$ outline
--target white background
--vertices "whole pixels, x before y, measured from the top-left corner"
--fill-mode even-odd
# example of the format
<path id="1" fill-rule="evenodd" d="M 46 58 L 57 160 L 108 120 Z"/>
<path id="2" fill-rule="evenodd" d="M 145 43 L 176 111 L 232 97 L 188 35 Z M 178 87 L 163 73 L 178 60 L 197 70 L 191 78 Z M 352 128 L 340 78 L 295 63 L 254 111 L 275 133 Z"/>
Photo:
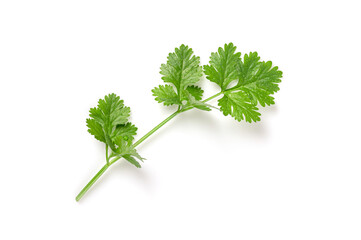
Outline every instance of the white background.
<path id="1" fill-rule="evenodd" d="M 0 199 L 0 239 L 125 239 L 129 240 L 152 239 L 230 239 L 263 240 L 318 239 L 361 239 L 360 68 L 361 64 L 360 9 L 356 1 L 78 1 L 11 1 L 0 2 L 0 102 L 1 106 Z M 281 91 L 276 94 L 276 105 L 262 110 L 262 121 L 256 124 L 240 123 L 217 112 L 190 111 L 179 116 L 142 144 L 137 150 L 148 159 L 140 170 L 123 161 L 114 165 L 78 204 L 74 197 L 104 163 L 104 146 L 87 133 L 85 122 L 89 108 L 97 105 L 97 100 L 112 92 L 118 94 L 132 110 L 132 121 L 139 127 L 138 138 L 174 111 L 155 102 L 150 90 L 161 83 L 159 71 L 160 64 L 166 61 L 167 54 L 183 43 L 188 44 L 201 59 L 201 64 L 207 64 L 211 52 L 228 42 L 233 42 L 241 52 L 258 51 L 263 60 L 272 60 L 284 73 Z M 216 85 L 202 79 L 206 97 L 217 91 Z"/>

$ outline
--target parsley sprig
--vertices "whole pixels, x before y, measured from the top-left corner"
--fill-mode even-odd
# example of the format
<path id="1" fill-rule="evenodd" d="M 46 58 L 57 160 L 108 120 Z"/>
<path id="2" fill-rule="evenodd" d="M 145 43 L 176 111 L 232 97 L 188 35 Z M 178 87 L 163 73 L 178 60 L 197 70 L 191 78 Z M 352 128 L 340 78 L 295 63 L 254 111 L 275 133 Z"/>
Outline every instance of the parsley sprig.
<path id="1" fill-rule="evenodd" d="M 252 52 L 244 55 L 243 60 L 233 43 L 226 44 L 216 52 L 211 53 L 209 64 L 201 67 L 199 57 L 194 55 L 192 49 L 184 44 L 168 55 L 167 64 L 162 64 L 160 73 L 165 84 L 154 88 L 152 92 L 155 100 L 167 106 L 176 105 L 178 109 L 134 143 L 137 127 L 129 122 L 130 108 L 125 106 L 123 101 L 114 93 L 110 94 L 99 100 L 97 107 L 90 109 L 89 117 L 86 121 L 89 133 L 105 144 L 106 154 L 106 163 L 75 198 L 78 202 L 108 168 L 120 159 L 123 158 L 138 168 L 145 159 L 136 151 L 136 147 L 173 118 L 182 113 L 194 109 L 208 111 L 218 108 L 207 103 L 211 100 L 221 96 L 218 102 L 219 109 L 225 116 L 229 115 L 238 121 L 244 120 L 249 123 L 260 121 L 260 115 L 258 105 L 264 107 L 275 103 L 272 95 L 280 89 L 278 85 L 281 81 L 282 72 L 269 61 L 265 62 L 260 60 L 257 52 Z M 203 75 L 212 82 L 218 85 L 221 90 L 216 94 L 203 100 L 204 91 L 197 85 Z"/>

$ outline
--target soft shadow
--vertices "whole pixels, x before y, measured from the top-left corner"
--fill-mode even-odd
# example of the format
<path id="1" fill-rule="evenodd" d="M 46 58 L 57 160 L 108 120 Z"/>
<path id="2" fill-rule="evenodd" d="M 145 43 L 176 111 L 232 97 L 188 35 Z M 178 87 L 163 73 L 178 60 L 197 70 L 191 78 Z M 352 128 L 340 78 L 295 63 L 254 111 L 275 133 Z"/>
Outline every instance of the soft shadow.
<path id="1" fill-rule="evenodd" d="M 133 180 L 135 179 L 136 183 L 142 186 L 147 192 L 152 192 L 153 186 L 152 182 L 152 178 L 145 169 L 139 169 L 132 165 L 124 159 L 120 159 L 110 167 L 108 169 L 89 190 L 84 196 L 83 198 L 91 198 L 92 194 L 97 194 L 98 188 L 101 189 L 103 185 L 107 183 L 112 177 L 117 176 L 121 176 L 126 175 L 129 180 L 128 176 L 134 176 Z M 90 175 L 88 177 L 89 180 L 100 170 L 103 165 L 102 165 L 97 169 Z M 84 185 L 88 182 L 84 182 Z"/>
<path id="2" fill-rule="evenodd" d="M 125 173 L 129 176 L 133 176 L 136 181 L 140 185 L 146 190 L 149 192 L 151 192 L 153 188 L 153 179 L 149 174 L 149 173 L 145 168 L 141 168 L 141 169 L 137 168 L 128 162 L 124 159 L 122 159 L 117 162 L 113 169 L 116 175 L 117 174 L 125 174 Z M 144 163 L 141 163 L 142 166 L 144 166 Z M 148 160 L 144 160 L 145 162 Z"/>
<path id="3" fill-rule="evenodd" d="M 269 139 L 269 121 L 268 120 L 274 116 L 271 115 L 274 115 L 278 110 L 277 106 L 273 105 L 272 106 L 264 107 L 259 107 L 259 111 L 261 114 L 261 121 L 257 122 L 248 123 L 244 121 L 238 122 L 234 121 L 234 119 L 227 116 L 232 123 L 227 124 L 226 130 L 231 134 L 236 134 L 240 139 L 249 138 L 259 140 L 265 140 Z"/>
<path id="4" fill-rule="evenodd" d="M 275 113 L 277 113 L 279 109 L 278 110 L 278 105 L 270 105 L 272 106 L 268 106 L 263 108 L 263 106 L 260 110 L 260 114 L 261 112 L 262 116 L 266 116 L 270 115 L 270 116 L 274 114 Z"/>
<path id="5" fill-rule="evenodd" d="M 194 110 L 181 114 L 177 117 L 168 123 L 153 135 L 151 137 L 154 141 L 147 141 L 140 145 L 137 149 L 152 147 L 153 142 L 157 142 L 156 139 L 165 137 L 163 135 L 167 134 L 167 128 L 171 128 L 175 125 L 183 125 L 178 128 L 186 127 L 184 128 L 193 127 L 202 130 L 206 130 L 216 139 L 221 140 L 229 137 L 238 138 L 241 140 L 248 139 L 265 140 L 269 138 L 267 123 L 267 119 L 272 117 L 278 110 L 277 106 L 273 105 L 265 108 L 260 108 L 262 121 L 255 123 L 238 122 L 229 116 L 225 116 L 217 110 L 212 110 L 212 112 L 207 112 L 199 110 Z M 140 169 L 136 168 L 125 160 L 121 159 L 107 170 L 103 175 L 92 187 L 84 197 L 84 198 L 91 197 L 92 194 L 97 192 L 97 189 L 102 187 L 102 185 L 109 181 L 111 175 L 115 175 L 120 176 L 124 175 L 133 176 L 137 183 L 149 192 L 152 192 L 154 187 L 153 178 L 145 169 Z M 99 169 L 94 170 L 92 174 L 89 178 L 93 177 L 102 166 L 100 164 Z M 166 113 L 171 113 L 167 109 Z M 105 151 L 102 147 L 100 150 Z"/>
<path id="6" fill-rule="evenodd" d="M 260 122 L 253 123 L 248 123 L 244 121 L 238 122 L 233 117 L 229 116 L 224 116 L 223 113 L 217 110 L 212 110 L 212 112 L 196 111 L 188 112 L 188 115 L 184 114 L 183 118 L 181 120 L 187 124 L 196 126 L 196 128 L 205 130 L 210 132 L 213 138 L 219 138 L 223 136 L 234 137 L 242 139 L 247 138 L 259 139 L 268 138 L 268 134 L 267 121 L 263 121 L 267 118 L 271 117 L 270 114 L 276 110 L 270 108 L 268 109 L 263 109 L 261 118 Z"/>
<path id="7" fill-rule="evenodd" d="M 224 116 L 222 112 L 215 110 L 208 112 L 195 109 L 178 115 L 150 137 L 153 141 L 146 141 L 136 148 L 145 150 L 149 147 L 151 148 L 153 143 L 156 143 L 158 139 L 164 138 L 170 132 L 166 129 L 173 129 L 176 127 L 179 129 L 187 129 L 192 128 L 196 129 L 194 133 L 195 134 L 206 131 L 209 137 L 217 139 L 227 136 L 228 137 L 243 139 L 249 139 L 268 140 L 269 135 L 267 119 L 272 117 L 278 110 L 274 104 L 273 106 L 265 107 L 266 108 L 260 107 L 261 121 L 254 123 L 248 123 L 244 121 L 239 122 L 230 116 Z"/>
<path id="8" fill-rule="evenodd" d="M 222 126 L 222 122 L 217 119 L 216 115 L 221 113 L 217 110 L 213 110 L 210 112 L 208 112 L 196 109 L 195 110 L 187 112 L 180 116 L 180 120 L 179 121 L 187 127 L 194 127 L 198 129 L 204 129 L 209 131 L 215 134 L 221 130 Z"/>
<path id="9" fill-rule="evenodd" d="M 151 136 L 149 138 L 150 141 L 147 140 L 136 148 L 140 151 L 147 151 L 148 148 L 158 147 L 161 148 L 160 146 L 156 145 L 158 142 L 158 140 L 166 141 L 167 136 L 171 132 L 168 130 L 175 131 L 189 131 L 189 129 L 195 129 L 189 134 L 199 134 L 205 131 L 209 134 L 216 137 L 222 130 L 221 126 L 222 122 L 212 116 L 212 113 L 200 110 L 194 109 L 194 110 L 182 113 L 173 119 L 156 132 Z M 217 113 L 217 110 L 214 111 Z"/>
<path id="10" fill-rule="evenodd" d="M 249 138 L 249 137 L 261 139 L 262 138 L 267 138 L 268 136 L 268 129 L 265 123 L 261 121 L 261 122 L 254 123 L 250 123 L 242 122 L 237 125 L 228 126 L 227 128 L 227 132 L 238 135 L 237 136 L 237 137 L 244 138 Z"/>

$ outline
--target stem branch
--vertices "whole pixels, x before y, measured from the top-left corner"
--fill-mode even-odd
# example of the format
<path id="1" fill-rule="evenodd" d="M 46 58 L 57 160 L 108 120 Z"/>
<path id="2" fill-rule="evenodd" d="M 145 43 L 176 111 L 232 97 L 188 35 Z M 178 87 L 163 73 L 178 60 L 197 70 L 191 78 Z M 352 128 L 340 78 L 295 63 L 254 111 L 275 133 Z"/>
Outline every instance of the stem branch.
<path id="1" fill-rule="evenodd" d="M 109 159 L 108 150 L 108 146 L 106 143 L 106 161 L 109 166 Z"/>
<path id="2" fill-rule="evenodd" d="M 121 158 L 121 157 L 117 156 L 112 159 L 112 153 L 109 157 L 108 152 L 108 145 L 106 145 L 106 160 L 107 162 L 98 172 L 81 191 L 76 197 L 76 201 L 79 201 L 84 195 L 92 186 L 104 173 L 109 167 Z M 190 107 L 182 109 L 180 108 L 175 112 L 161 122 L 152 129 L 137 141 L 133 144 L 134 148 L 136 147 L 149 137 L 164 125 L 176 116 L 182 112 L 184 112 L 192 109 L 195 107 Z M 220 92 L 202 101 L 204 103 L 209 101 L 217 97 L 223 93 L 224 92 Z"/>
<path id="3" fill-rule="evenodd" d="M 169 121 L 180 113 L 180 111 L 178 110 L 171 115 L 165 119 L 151 130 L 142 137 L 137 141 L 135 142 L 133 146 L 135 147 L 137 146 L 150 136 L 155 132 Z"/>
<path id="4" fill-rule="evenodd" d="M 110 166 L 108 163 L 104 165 L 99 171 L 89 182 L 81 191 L 76 197 L 76 201 L 79 201 L 84 195 L 91 187 L 100 177 L 108 168 Z"/>

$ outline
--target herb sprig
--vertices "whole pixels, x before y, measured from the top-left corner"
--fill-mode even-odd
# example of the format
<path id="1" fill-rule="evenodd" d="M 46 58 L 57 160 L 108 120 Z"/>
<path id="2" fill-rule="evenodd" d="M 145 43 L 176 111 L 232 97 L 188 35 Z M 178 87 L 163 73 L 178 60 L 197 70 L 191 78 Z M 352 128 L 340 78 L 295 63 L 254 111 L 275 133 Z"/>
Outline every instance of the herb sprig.
<path id="1" fill-rule="evenodd" d="M 186 111 L 197 109 L 207 111 L 218 108 L 207 103 L 214 98 L 221 97 L 218 101 L 219 109 L 225 116 L 229 115 L 238 121 L 244 120 L 249 123 L 260 121 L 260 115 L 258 105 L 265 107 L 275 103 L 272 95 L 280 89 L 278 85 L 281 81 L 282 72 L 269 61 L 260 61 L 257 51 L 244 55 L 243 60 L 233 44 L 229 43 L 219 48 L 217 52 L 211 53 L 209 64 L 202 67 L 200 65 L 200 58 L 193 54 L 193 50 L 186 45 L 182 45 L 169 55 L 166 64 L 162 64 L 160 73 L 165 84 L 154 88 L 152 92 L 155 100 L 167 106 L 176 105 L 178 109 L 134 143 L 137 127 L 129 122 L 130 108 L 125 106 L 123 101 L 114 93 L 110 94 L 99 100 L 97 107 L 90 109 L 89 117 L 86 121 L 89 133 L 105 144 L 106 154 L 106 163 L 77 196 L 75 200 L 79 201 L 84 195 L 108 168 L 120 159 L 123 158 L 139 169 L 144 158 L 136 151 L 136 147 L 164 125 L 176 116 Z M 212 82 L 218 85 L 221 90 L 216 94 L 203 100 L 203 91 L 197 84 L 204 75 Z"/>

